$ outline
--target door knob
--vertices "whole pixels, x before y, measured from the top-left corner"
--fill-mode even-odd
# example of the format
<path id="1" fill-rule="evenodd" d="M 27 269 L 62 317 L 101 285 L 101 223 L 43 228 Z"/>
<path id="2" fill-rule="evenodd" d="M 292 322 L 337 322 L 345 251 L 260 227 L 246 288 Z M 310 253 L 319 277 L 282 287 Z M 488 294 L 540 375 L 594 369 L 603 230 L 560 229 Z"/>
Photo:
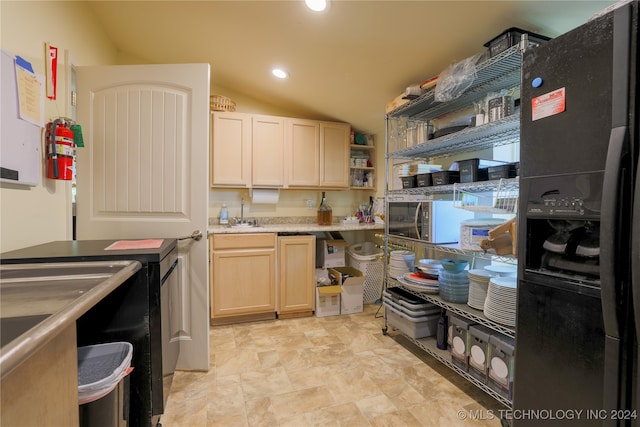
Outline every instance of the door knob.
<path id="1" fill-rule="evenodd" d="M 181 240 L 192 239 L 196 241 L 200 241 L 203 237 L 203 233 L 199 230 L 194 230 L 191 235 L 187 236 L 178 237 L 177 241 L 178 240 Z"/>

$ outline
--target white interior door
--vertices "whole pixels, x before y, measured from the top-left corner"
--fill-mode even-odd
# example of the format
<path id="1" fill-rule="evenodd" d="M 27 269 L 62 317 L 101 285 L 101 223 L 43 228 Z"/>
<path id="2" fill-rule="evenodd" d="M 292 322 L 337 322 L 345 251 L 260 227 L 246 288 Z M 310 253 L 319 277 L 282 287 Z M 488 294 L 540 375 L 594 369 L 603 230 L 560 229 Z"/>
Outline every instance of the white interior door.
<path id="1" fill-rule="evenodd" d="M 180 341 L 179 369 L 207 370 L 209 366 L 208 251 L 207 227 L 208 223 L 209 95 L 210 68 L 208 64 L 178 64 L 174 65 L 148 65 L 77 67 L 78 104 L 77 109 L 78 122 L 82 125 L 85 147 L 77 150 L 77 235 L 79 240 L 108 239 L 172 238 L 191 235 L 194 230 L 201 230 L 205 237 L 198 242 L 190 239 L 179 241 L 180 272 L 179 289 L 173 296 L 174 312 L 182 313 L 171 321 L 172 339 Z"/>

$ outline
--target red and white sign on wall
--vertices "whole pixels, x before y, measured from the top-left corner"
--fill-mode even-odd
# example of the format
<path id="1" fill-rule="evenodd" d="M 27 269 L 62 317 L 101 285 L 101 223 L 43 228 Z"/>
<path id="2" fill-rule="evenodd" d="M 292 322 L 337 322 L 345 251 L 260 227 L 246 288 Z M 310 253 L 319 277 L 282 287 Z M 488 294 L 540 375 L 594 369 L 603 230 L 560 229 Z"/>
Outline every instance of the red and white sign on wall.
<path id="1" fill-rule="evenodd" d="M 564 112 L 566 107 L 565 96 L 565 87 L 553 91 L 536 97 L 531 100 L 532 114 L 532 121 L 534 121 Z"/>

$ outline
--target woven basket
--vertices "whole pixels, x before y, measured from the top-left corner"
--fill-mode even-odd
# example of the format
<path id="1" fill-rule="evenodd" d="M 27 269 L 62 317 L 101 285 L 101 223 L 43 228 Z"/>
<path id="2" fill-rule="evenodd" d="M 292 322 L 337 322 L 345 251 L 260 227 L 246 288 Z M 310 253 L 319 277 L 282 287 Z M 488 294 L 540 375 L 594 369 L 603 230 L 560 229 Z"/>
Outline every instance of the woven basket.
<path id="1" fill-rule="evenodd" d="M 210 106 L 211 110 L 218 111 L 222 111 L 233 112 L 236 108 L 236 103 L 229 98 L 225 96 L 219 95 L 210 95 Z"/>

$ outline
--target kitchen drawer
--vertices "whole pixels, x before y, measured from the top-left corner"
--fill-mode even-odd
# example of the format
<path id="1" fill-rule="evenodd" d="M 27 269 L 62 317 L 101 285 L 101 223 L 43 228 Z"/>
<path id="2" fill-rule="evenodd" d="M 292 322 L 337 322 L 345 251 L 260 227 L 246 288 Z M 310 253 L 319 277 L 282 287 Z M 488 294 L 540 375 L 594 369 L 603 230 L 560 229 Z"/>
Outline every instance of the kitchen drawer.
<path id="1" fill-rule="evenodd" d="M 213 250 L 232 249 L 263 248 L 275 248 L 276 240 L 276 233 L 244 233 L 242 234 L 218 234 L 213 236 Z"/>

